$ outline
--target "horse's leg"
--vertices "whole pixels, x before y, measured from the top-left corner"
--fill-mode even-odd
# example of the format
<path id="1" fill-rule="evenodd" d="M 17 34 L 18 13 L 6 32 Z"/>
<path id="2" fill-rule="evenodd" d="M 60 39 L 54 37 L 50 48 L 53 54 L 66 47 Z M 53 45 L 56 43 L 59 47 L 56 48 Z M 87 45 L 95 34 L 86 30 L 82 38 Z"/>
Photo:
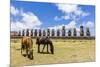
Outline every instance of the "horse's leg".
<path id="1" fill-rule="evenodd" d="M 44 46 L 42 50 L 42 52 L 43 52 L 46 45 L 45 43 Z"/>
<path id="2" fill-rule="evenodd" d="M 49 53 L 48 48 L 48 43 L 47 46 L 47 53 Z"/>
<path id="3" fill-rule="evenodd" d="M 21 55 L 22 53 L 22 44 L 21 46 Z"/>
<path id="4" fill-rule="evenodd" d="M 24 49 L 24 45 L 21 45 L 21 55 Z"/>
<path id="5" fill-rule="evenodd" d="M 31 55 L 31 59 L 33 59 L 33 51 L 32 49 Z"/>
<path id="6" fill-rule="evenodd" d="M 26 45 L 26 54 L 28 57 L 28 53 L 29 49 L 28 45 Z"/>
<path id="7" fill-rule="evenodd" d="M 40 44 L 38 44 L 38 53 L 40 53 Z"/>
<path id="8" fill-rule="evenodd" d="M 30 50 L 30 58 L 32 61 L 33 57 L 33 50 Z"/>
<path id="9" fill-rule="evenodd" d="M 22 46 L 21 48 L 21 55 L 22 53 Z"/>
<path id="10" fill-rule="evenodd" d="M 28 57 L 28 48 L 26 48 L 26 54 Z"/>
<path id="11" fill-rule="evenodd" d="M 54 54 L 54 48 L 53 44 L 50 44 L 50 49 L 52 54 Z"/>

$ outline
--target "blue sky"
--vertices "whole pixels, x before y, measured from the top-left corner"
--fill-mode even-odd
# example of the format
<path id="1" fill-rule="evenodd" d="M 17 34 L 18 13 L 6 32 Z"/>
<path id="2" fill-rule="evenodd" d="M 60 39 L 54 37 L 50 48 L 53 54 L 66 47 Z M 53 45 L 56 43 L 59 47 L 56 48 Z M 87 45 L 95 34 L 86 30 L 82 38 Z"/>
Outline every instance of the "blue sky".
<path id="1" fill-rule="evenodd" d="M 17 1 L 13 1 L 15 0 L 11 1 L 11 14 L 10 12 L 11 16 L 11 30 L 14 30 L 28 28 L 41 28 L 45 29 L 49 28 L 53 29 L 52 28 L 56 29 L 61 28 L 61 26 L 65 25 L 66 27 L 66 29 L 70 29 L 74 28 L 78 29 L 76 30 L 79 31 L 79 26 L 82 25 L 86 28 L 87 27 L 89 27 L 91 29 L 92 35 L 95 35 L 95 28 L 94 30 L 95 26 L 95 6 L 88 5 L 84 5 L 70 4 L 65 4 L 51 3 L 35 2 L 31 2 Z"/>

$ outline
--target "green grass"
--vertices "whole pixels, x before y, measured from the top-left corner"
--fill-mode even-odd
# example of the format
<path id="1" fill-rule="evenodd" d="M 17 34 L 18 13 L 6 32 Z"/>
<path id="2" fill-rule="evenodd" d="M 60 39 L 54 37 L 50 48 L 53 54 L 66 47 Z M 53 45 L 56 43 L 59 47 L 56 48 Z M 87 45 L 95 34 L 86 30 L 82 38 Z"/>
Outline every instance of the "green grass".
<path id="1" fill-rule="evenodd" d="M 21 44 L 20 39 L 14 39 L 16 40 L 11 39 L 11 66 L 16 66 L 25 65 L 29 65 L 44 64 L 49 64 L 64 63 L 69 63 L 84 62 L 88 62 L 92 61 L 91 62 L 95 61 L 95 40 L 75 40 L 59 39 L 52 39 L 54 46 L 54 51 L 55 49 L 54 55 L 50 54 L 43 54 L 37 53 L 37 45 L 35 43 L 35 39 L 33 39 L 34 45 L 33 43 L 34 54 L 33 52 L 34 58 L 34 60 L 30 60 L 26 57 L 23 57 L 20 52 L 20 48 Z M 41 47 L 42 48 L 43 48 L 42 44 Z M 46 51 L 46 50 L 47 49 L 43 50 Z"/>

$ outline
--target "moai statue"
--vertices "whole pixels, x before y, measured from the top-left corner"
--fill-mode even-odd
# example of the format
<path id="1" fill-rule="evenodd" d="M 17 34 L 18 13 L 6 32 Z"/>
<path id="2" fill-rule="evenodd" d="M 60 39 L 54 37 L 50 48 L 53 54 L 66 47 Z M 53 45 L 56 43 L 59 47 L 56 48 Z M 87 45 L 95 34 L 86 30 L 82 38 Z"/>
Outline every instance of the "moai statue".
<path id="1" fill-rule="evenodd" d="M 84 36 L 84 30 L 83 26 L 80 26 L 80 36 Z"/>
<path id="2" fill-rule="evenodd" d="M 42 35 L 41 30 L 40 28 L 39 30 L 39 36 L 41 36 Z"/>
<path id="3" fill-rule="evenodd" d="M 37 36 L 37 29 L 35 29 L 34 34 L 34 36 Z"/>
<path id="4" fill-rule="evenodd" d="M 29 29 L 27 29 L 26 32 L 26 36 L 29 36 Z"/>
<path id="5" fill-rule="evenodd" d="M 75 27 L 74 29 L 73 34 L 73 36 L 77 36 L 77 32 Z"/>
<path id="6" fill-rule="evenodd" d="M 50 36 L 50 29 L 47 29 L 47 36 Z"/>
<path id="7" fill-rule="evenodd" d="M 52 33 L 51 36 L 55 36 L 55 31 L 56 30 L 52 29 Z"/>
<path id="8" fill-rule="evenodd" d="M 61 30 L 57 29 L 57 36 L 60 36 L 60 31 Z"/>
<path id="9" fill-rule="evenodd" d="M 22 32 L 22 36 L 26 35 L 25 34 L 25 30 L 23 28 Z"/>
<path id="10" fill-rule="evenodd" d="M 65 26 L 62 26 L 62 36 L 66 36 L 65 35 L 66 30 L 65 32 Z"/>
<path id="11" fill-rule="evenodd" d="M 88 27 L 86 29 L 86 36 L 90 36 L 90 31 Z"/>
<path id="12" fill-rule="evenodd" d="M 47 31 L 43 30 L 43 36 L 46 36 L 46 32 Z"/>
<path id="13" fill-rule="evenodd" d="M 68 30 L 68 36 L 71 36 L 71 30 Z"/>
<path id="14" fill-rule="evenodd" d="M 33 36 L 33 29 L 31 29 L 31 36 Z"/>
<path id="15" fill-rule="evenodd" d="M 21 31 L 19 30 L 18 36 L 21 36 Z"/>

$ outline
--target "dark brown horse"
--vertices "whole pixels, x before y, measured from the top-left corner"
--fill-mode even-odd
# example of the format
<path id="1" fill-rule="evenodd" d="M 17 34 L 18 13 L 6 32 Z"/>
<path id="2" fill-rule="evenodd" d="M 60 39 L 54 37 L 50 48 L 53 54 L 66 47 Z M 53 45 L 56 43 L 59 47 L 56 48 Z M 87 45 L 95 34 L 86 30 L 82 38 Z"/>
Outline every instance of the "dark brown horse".
<path id="1" fill-rule="evenodd" d="M 49 53 L 48 46 L 49 44 L 50 46 L 50 50 L 53 55 L 54 53 L 54 47 L 52 42 L 49 37 L 38 37 L 36 41 L 36 44 L 38 44 L 38 54 L 40 51 L 40 45 L 44 45 L 43 50 L 42 48 L 42 53 L 44 49 L 47 44 L 47 53 Z"/>
<path id="2" fill-rule="evenodd" d="M 26 51 L 26 57 L 27 55 L 29 59 L 33 59 L 33 42 L 31 37 L 25 36 L 24 36 L 21 41 L 21 53 L 23 56 L 23 51 Z"/>

